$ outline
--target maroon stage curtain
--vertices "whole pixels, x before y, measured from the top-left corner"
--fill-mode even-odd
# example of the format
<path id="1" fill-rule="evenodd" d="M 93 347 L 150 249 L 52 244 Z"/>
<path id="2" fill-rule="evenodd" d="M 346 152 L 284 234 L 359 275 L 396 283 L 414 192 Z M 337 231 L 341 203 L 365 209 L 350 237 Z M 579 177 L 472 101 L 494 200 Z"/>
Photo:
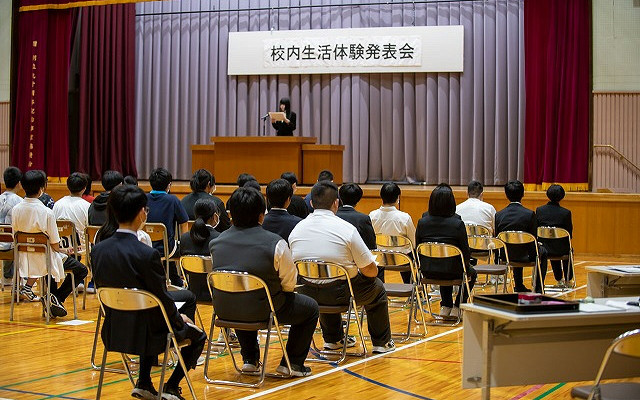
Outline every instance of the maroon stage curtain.
<path id="1" fill-rule="evenodd" d="M 590 64 L 591 0 L 526 0 L 524 12 L 526 109 L 524 176 L 527 189 L 545 189 L 552 183 L 562 184 L 566 190 L 588 190 L 589 118 L 590 84 Z"/>
<path id="2" fill-rule="evenodd" d="M 18 60 L 16 104 L 16 113 L 12 149 L 12 164 L 23 170 L 36 169 L 44 169 L 52 179 L 68 177 L 69 171 L 68 118 L 68 105 L 67 100 L 72 12 L 68 10 L 46 10 L 18 14 Z"/>
<path id="3" fill-rule="evenodd" d="M 131 4 L 84 7 L 81 14 L 80 64 L 79 141 L 78 168 L 88 172 L 94 179 L 98 179 L 104 170 L 117 170 L 126 175 L 137 175 L 135 161 L 135 116 L 134 103 L 135 89 L 134 85 L 135 65 L 135 5 Z"/>

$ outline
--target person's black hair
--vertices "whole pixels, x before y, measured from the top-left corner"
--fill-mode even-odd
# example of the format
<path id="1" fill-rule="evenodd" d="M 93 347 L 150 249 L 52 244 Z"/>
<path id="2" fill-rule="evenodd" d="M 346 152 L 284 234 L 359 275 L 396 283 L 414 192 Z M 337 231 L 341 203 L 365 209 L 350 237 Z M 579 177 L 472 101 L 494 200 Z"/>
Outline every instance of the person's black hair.
<path id="1" fill-rule="evenodd" d="M 123 180 L 124 184 L 138 186 L 138 182 L 137 178 L 131 175 L 126 175 Z"/>
<path id="2" fill-rule="evenodd" d="M 339 197 L 343 204 L 355 207 L 361 199 L 363 195 L 363 191 L 359 185 L 355 183 L 347 183 L 342 185 L 339 189 Z"/>
<path id="3" fill-rule="evenodd" d="M 166 191 L 172 181 L 172 174 L 165 168 L 160 167 L 152 170 L 152 171 L 149 177 L 150 184 L 153 190 L 160 191 Z"/>
<path id="4" fill-rule="evenodd" d="M 22 177 L 20 181 L 23 188 L 25 192 L 26 196 L 33 196 L 38 194 L 40 190 L 44 188 L 46 184 L 46 176 L 39 170 L 31 170 L 25 172 Z"/>
<path id="5" fill-rule="evenodd" d="M 82 174 L 85 179 L 87 183 L 83 192 L 83 195 L 91 195 L 92 189 L 92 179 L 90 175 L 86 173 L 82 173 Z"/>
<path id="6" fill-rule="evenodd" d="M 121 173 L 117 171 L 109 170 L 103 173 L 101 181 L 106 192 L 110 191 L 117 186 L 123 183 L 124 179 Z"/>
<path id="7" fill-rule="evenodd" d="M 212 197 L 210 198 L 204 198 L 197 200 L 194 206 L 194 211 L 195 221 L 189 233 L 190 237 L 197 246 L 203 246 L 210 236 L 209 230 L 206 224 L 218 210 L 215 202 Z"/>
<path id="8" fill-rule="evenodd" d="M 120 224 L 124 223 L 128 223 L 134 220 L 139 213 L 141 209 L 147 205 L 147 197 L 143 190 L 137 186 L 131 185 L 121 185 L 114 188 L 111 192 L 108 198 L 108 206 L 113 213 L 116 221 Z"/>
<path id="9" fill-rule="evenodd" d="M 380 190 L 380 196 L 384 204 L 395 204 L 401 194 L 401 190 L 399 186 L 393 182 L 390 182 L 383 184 Z"/>
<path id="10" fill-rule="evenodd" d="M 280 178 L 283 179 L 287 180 L 292 186 L 295 184 L 299 183 L 298 182 L 297 176 L 292 172 L 285 172 L 281 174 Z"/>
<path id="11" fill-rule="evenodd" d="M 478 198 L 483 192 L 483 184 L 477 180 L 473 180 L 468 183 L 467 189 L 468 197 L 473 198 Z"/>
<path id="12" fill-rule="evenodd" d="M 285 113 L 287 113 L 287 115 L 290 111 L 290 100 L 288 97 L 284 97 L 280 99 L 279 104 L 281 104 L 285 105 Z"/>
<path id="13" fill-rule="evenodd" d="M 253 179 L 255 180 L 249 180 L 244 183 L 242 187 L 248 188 L 252 188 L 258 190 L 259 192 L 261 191 L 261 187 L 257 180 Z"/>
<path id="14" fill-rule="evenodd" d="M 323 170 L 319 173 L 318 178 L 318 182 L 326 180 L 328 181 L 332 181 L 334 180 L 334 176 L 332 172 L 328 170 Z"/>
<path id="15" fill-rule="evenodd" d="M 323 180 L 318 182 L 312 187 L 311 192 L 311 199 L 312 205 L 314 209 L 324 209 L 329 210 L 332 206 L 335 201 L 338 197 L 338 187 L 332 182 L 327 180 Z"/>
<path id="16" fill-rule="evenodd" d="M 233 225 L 240 228 L 248 228 L 258 226 L 260 214 L 265 213 L 266 205 L 264 198 L 260 192 L 253 188 L 242 187 L 235 190 L 227 203 L 231 214 Z"/>
<path id="17" fill-rule="evenodd" d="M 14 166 L 9 166 L 4 170 L 3 177 L 5 183 L 6 189 L 14 189 L 20 181 L 23 175 L 20 169 Z"/>
<path id="18" fill-rule="evenodd" d="M 246 182 L 252 180 L 256 180 L 256 179 L 253 175 L 246 173 L 240 173 L 237 179 L 237 186 L 239 187 L 243 187 Z"/>
<path id="19" fill-rule="evenodd" d="M 110 237 L 116 232 L 119 227 L 118 221 L 116 219 L 113 210 L 111 210 L 111 206 L 107 203 L 106 214 L 106 218 L 105 222 L 99 229 L 96 234 L 95 241 L 97 243 Z"/>
<path id="20" fill-rule="evenodd" d="M 67 179 L 67 187 L 72 194 L 80 193 L 84 191 L 87 185 L 86 179 L 83 174 L 78 172 L 73 172 Z"/>
<path id="21" fill-rule="evenodd" d="M 455 214 L 456 206 L 455 199 L 451 187 L 445 183 L 440 183 L 431 193 L 429 200 L 428 212 L 430 216 L 451 217 Z"/>
<path id="22" fill-rule="evenodd" d="M 287 180 L 283 179 L 275 179 L 268 184 L 266 188 L 266 193 L 268 201 L 271 207 L 284 208 L 287 200 L 290 199 L 293 194 L 293 189 L 291 185 Z"/>
<path id="23" fill-rule="evenodd" d="M 522 183 L 518 180 L 510 180 L 504 185 L 505 194 L 509 201 L 514 202 L 520 202 L 524 195 L 524 187 Z"/>
<path id="24" fill-rule="evenodd" d="M 190 181 L 190 187 L 193 193 L 204 192 L 208 184 L 212 187 L 215 185 L 215 179 L 213 175 L 209 171 L 205 169 L 198 169 L 193 175 Z"/>
<path id="25" fill-rule="evenodd" d="M 546 194 L 548 198 L 551 202 L 558 203 L 565 197 L 565 192 L 564 188 L 560 185 L 556 184 L 553 184 L 547 189 Z"/>

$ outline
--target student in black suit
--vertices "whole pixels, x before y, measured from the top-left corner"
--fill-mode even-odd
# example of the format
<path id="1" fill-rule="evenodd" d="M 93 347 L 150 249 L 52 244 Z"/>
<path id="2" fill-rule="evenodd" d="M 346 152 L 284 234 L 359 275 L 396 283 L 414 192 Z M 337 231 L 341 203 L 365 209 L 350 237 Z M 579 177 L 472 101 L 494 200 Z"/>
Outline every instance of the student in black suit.
<path id="1" fill-rule="evenodd" d="M 553 183 L 547 190 L 546 194 L 550 201 L 545 205 L 541 206 L 536 209 L 537 226 L 559 227 L 567 230 L 572 236 L 572 216 L 571 211 L 563 207 L 559 204 L 566 194 L 562 186 Z M 552 260 L 551 264 L 555 278 L 558 282 L 558 286 L 564 286 L 566 281 L 570 281 L 573 278 L 571 269 L 568 261 Z M 569 245 L 569 240 L 551 240 L 539 239 L 550 256 L 560 256 L 569 254 L 570 250 Z"/>
<path id="2" fill-rule="evenodd" d="M 334 178 L 334 176 L 332 172 L 328 170 L 323 170 L 319 173 L 318 177 L 317 182 L 326 181 L 324 180 L 328 181 L 333 182 Z M 313 213 L 314 209 L 311 204 L 311 193 L 309 193 L 305 196 L 304 200 L 308 209 L 309 213 Z"/>
<path id="3" fill-rule="evenodd" d="M 165 284 L 165 271 L 158 251 L 140 242 L 137 238 L 136 231 L 146 222 L 147 208 L 147 196 L 140 188 L 130 185 L 116 187 L 112 190 L 108 202 L 109 210 L 114 213 L 120 227 L 114 235 L 96 244 L 92 252 L 92 264 L 95 283 L 98 287 L 135 288 L 146 290 L 158 297 L 163 304 L 178 340 L 189 339 L 192 343 L 181 350 L 187 368 L 194 368 L 201 353 L 206 339 L 206 334 L 193 325 L 192 319 L 178 311 L 174 303 L 175 298 L 170 297 Z M 133 314 L 107 309 L 102 330 L 102 339 L 106 346 L 112 350 L 140 356 L 138 381 L 132 393 L 133 398 L 153 399 L 157 397 L 157 392 L 153 386 L 150 375 L 151 368 L 160 353 L 164 351 L 166 343 L 166 328 L 162 315 L 158 310 Z M 186 372 L 178 365 L 164 387 L 163 400 L 182 400 L 179 384 Z M 195 297 L 190 291 L 180 291 L 187 295 L 190 308 L 195 306 Z M 136 333 L 129 335 L 123 335 L 122 330 Z M 195 308 L 188 312 L 193 315 Z"/>
<path id="4" fill-rule="evenodd" d="M 294 193 L 291 197 L 291 201 L 289 206 L 286 208 L 289 214 L 297 216 L 303 219 L 307 217 L 309 213 L 309 211 L 303 198 L 299 196 L 295 195 L 296 190 L 298 181 L 296 175 L 292 172 L 285 172 L 281 174 L 280 178 L 288 181 L 291 185 Z"/>
<path id="5" fill-rule="evenodd" d="M 217 206 L 219 218 L 219 222 L 216 227 L 217 232 L 222 232 L 231 226 L 230 220 L 225 210 L 225 206 L 222 200 L 212 194 L 216 188 L 215 178 L 207 169 L 200 169 L 195 172 L 190 181 L 190 185 L 192 192 L 184 197 L 181 202 L 191 221 L 195 219 L 194 207 L 196 202 L 201 199 L 212 198 Z"/>
<path id="6" fill-rule="evenodd" d="M 521 200 L 524 195 L 524 186 L 519 180 L 511 180 L 505 184 L 505 194 L 511 203 L 502 210 L 496 213 L 495 218 L 495 231 L 496 237 L 500 232 L 507 231 L 521 231 L 530 233 L 535 236 L 537 235 L 537 226 L 535 213 L 522 205 Z M 509 261 L 532 262 L 535 260 L 536 254 L 535 244 L 530 244 L 526 245 L 508 245 Z M 522 268 L 513 268 L 515 292 L 530 292 L 531 290 L 524 286 Z M 546 252 L 543 247 L 539 246 L 538 251 L 540 258 L 540 263 L 542 274 L 542 283 L 546 274 L 547 264 Z M 535 291 L 540 293 L 542 288 L 539 276 L 535 284 Z"/>
<path id="7" fill-rule="evenodd" d="M 473 289 L 477 277 L 477 273 L 470 263 L 470 252 L 465 225 L 459 216 L 455 214 L 456 205 L 454 196 L 451 187 L 447 184 L 441 183 L 433 191 L 430 196 L 428 210 L 418 222 L 416 230 L 416 245 L 426 242 L 433 242 L 444 243 L 456 246 L 461 250 L 464 260 L 470 289 Z M 460 279 L 463 273 L 463 269 L 459 257 L 440 259 L 430 259 L 420 256 L 421 273 L 427 278 L 436 279 Z M 458 317 L 460 311 L 459 306 L 461 301 L 465 303 L 469 295 L 463 283 L 462 298 L 459 292 L 454 303 L 452 298 L 453 286 L 440 286 L 441 302 L 440 316 Z"/>
<path id="8" fill-rule="evenodd" d="M 289 235 L 293 229 L 302 219 L 294 215 L 289 214 L 287 210 L 293 194 L 293 190 L 289 182 L 284 179 L 277 179 L 270 182 L 266 188 L 266 192 L 269 206 L 271 207 L 265 216 L 262 225 L 264 229 L 277 234 L 284 239 L 288 241 Z"/>
<path id="9" fill-rule="evenodd" d="M 275 130 L 276 128 L 276 136 L 293 136 L 293 132 L 296 128 L 296 113 L 290 110 L 290 102 L 289 98 L 285 97 L 280 100 L 279 105 L 279 111 L 285 113 L 285 117 L 284 121 L 272 121 L 272 125 Z"/>

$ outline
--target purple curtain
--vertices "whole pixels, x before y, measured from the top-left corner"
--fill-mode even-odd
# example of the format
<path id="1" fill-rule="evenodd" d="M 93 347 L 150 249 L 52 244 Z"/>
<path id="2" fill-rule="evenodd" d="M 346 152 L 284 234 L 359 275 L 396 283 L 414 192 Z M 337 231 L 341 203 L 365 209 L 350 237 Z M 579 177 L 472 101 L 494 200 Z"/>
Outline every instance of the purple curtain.
<path id="1" fill-rule="evenodd" d="M 279 97 L 290 96 L 293 111 L 298 113 L 297 135 L 317 137 L 322 144 L 345 144 L 344 179 L 359 182 L 378 180 L 445 182 L 458 186 L 476 178 L 491 186 L 523 175 L 524 85 L 523 12 L 522 0 L 417 4 L 396 4 L 384 1 L 372 6 L 342 6 L 349 2 L 335 0 L 279 1 L 257 0 L 228 1 L 184 0 L 183 1 L 138 3 L 136 22 L 136 157 L 140 174 L 144 178 L 155 166 L 166 166 L 181 180 L 191 176 L 190 145 L 209 143 L 209 137 L 255 135 L 261 131 L 259 116 L 277 108 Z M 228 76 L 226 71 L 228 35 L 231 31 L 284 30 L 409 26 L 464 25 L 464 73 L 283 75 L 279 76 Z M 144 14 L 215 9 L 228 9 L 252 9 L 248 11 L 153 15 Z M 269 10 L 274 6 L 285 7 L 320 3 L 325 6 Z"/>
<path id="2" fill-rule="evenodd" d="M 125 174 L 137 176 L 135 158 L 135 120 L 134 107 L 135 86 L 134 82 L 135 68 L 135 4 L 130 4 L 82 7 L 80 50 L 80 99 L 79 103 L 78 168 L 90 174 L 93 179 L 98 179 L 105 170 L 117 170 Z"/>

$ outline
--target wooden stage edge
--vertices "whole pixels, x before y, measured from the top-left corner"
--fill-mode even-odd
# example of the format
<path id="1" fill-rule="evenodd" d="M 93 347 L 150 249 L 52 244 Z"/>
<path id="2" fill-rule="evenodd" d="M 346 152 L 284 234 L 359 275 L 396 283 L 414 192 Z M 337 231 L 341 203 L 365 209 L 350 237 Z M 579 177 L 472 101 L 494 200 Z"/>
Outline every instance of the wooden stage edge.
<path id="1" fill-rule="evenodd" d="M 640 256 L 640 194 L 568 192 L 561 204 L 572 211 L 574 230 L 573 245 L 576 253 L 584 255 L 629 256 Z M 429 195 L 435 186 L 401 185 L 400 209 L 411 214 L 415 224 L 428 206 Z M 379 191 L 382 184 L 362 184 L 364 195 L 357 208 L 361 212 L 368 213 L 380 206 Z M 498 211 L 508 204 L 502 187 L 486 187 L 483 199 L 492 204 Z M 524 206 L 533 209 L 548 202 L 544 191 L 526 192 L 522 202 Z M 68 194 L 66 185 L 58 183 L 49 183 L 47 192 L 56 200 Z M 177 181 L 172 184 L 171 192 L 181 198 L 190 192 L 189 183 L 185 181 Z M 218 185 L 215 194 L 225 202 L 236 187 L 229 185 Z M 464 201 L 467 196 L 465 187 L 453 187 L 457 203 Z M 304 196 L 311 190 L 310 186 L 298 187 L 296 194 Z M 94 182 L 93 189 L 96 196 L 102 189 L 100 182 Z M 140 182 L 141 187 L 146 191 L 150 190 L 149 182 Z"/>

